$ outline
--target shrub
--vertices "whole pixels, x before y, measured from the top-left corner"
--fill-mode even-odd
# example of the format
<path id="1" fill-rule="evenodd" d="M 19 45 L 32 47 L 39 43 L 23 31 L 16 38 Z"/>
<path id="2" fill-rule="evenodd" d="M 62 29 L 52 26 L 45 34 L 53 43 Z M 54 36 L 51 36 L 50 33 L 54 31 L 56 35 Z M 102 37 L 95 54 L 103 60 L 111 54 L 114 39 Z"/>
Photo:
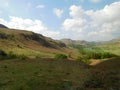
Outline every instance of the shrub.
<path id="1" fill-rule="evenodd" d="M 91 49 L 92 50 L 82 49 L 78 52 L 80 52 L 80 56 L 81 54 L 83 58 L 88 59 L 102 59 L 109 58 L 117 56 L 115 55 L 110 53 L 97 50 Z"/>
<path id="2" fill-rule="evenodd" d="M 7 55 L 7 59 L 13 59 L 18 57 L 14 54 L 13 53 L 11 50 Z"/>
<path id="3" fill-rule="evenodd" d="M 77 61 L 81 61 L 87 63 L 85 64 L 90 64 L 90 60 L 85 56 L 81 57 L 80 55 L 77 59 Z"/>
<path id="4" fill-rule="evenodd" d="M 79 56 L 78 55 L 77 61 L 83 61 L 83 57 Z"/>
<path id="5" fill-rule="evenodd" d="M 55 57 L 57 59 L 67 59 L 67 56 L 64 54 L 56 54 Z"/>
<path id="6" fill-rule="evenodd" d="M 69 58 L 72 58 L 72 53 L 71 51 L 68 55 Z"/>
<path id="7" fill-rule="evenodd" d="M 0 50 L 0 56 L 7 56 L 7 54 L 2 50 Z"/>
<path id="8" fill-rule="evenodd" d="M 36 59 L 40 59 L 41 57 L 41 55 L 36 55 L 35 57 Z"/>
<path id="9" fill-rule="evenodd" d="M 23 53 L 22 55 L 20 55 L 17 57 L 21 60 L 26 60 L 27 59 L 27 55 L 26 57 Z"/>
<path id="10" fill-rule="evenodd" d="M 110 58 L 116 56 L 116 55 L 106 52 L 107 53 L 103 53 L 101 58 Z"/>
<path id="11" fill-rule="evenodd" d="M 2 59 L 6 58 L 7 54 L 2 50 L 0 50 L 0 59 Z"/>
<path id="12" fill-rule="evenodd" d="M 12 34 L 13 35 L 8 35 L 9 39 L 12 40 L 14 39 L 14 35 Z"/>

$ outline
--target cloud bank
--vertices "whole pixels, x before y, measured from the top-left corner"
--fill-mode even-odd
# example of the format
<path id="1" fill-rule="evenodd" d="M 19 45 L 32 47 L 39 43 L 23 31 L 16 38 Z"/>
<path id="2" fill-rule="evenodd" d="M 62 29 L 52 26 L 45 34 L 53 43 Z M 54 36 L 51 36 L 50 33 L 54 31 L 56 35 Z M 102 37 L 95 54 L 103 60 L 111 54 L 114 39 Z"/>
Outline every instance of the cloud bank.
<path id="1" fill-rule="evenodd" d="M 59 32 L 50 30 L 44 25 L 42 21 L 38 20 L 25 19 L 18 17 L 10 16 L 9 19 L 10 17 L 10 21 L 5 21 L 5 20 L 0 18 L 0 23 L 4 24 L 5 25 L 10 28 L 15 29 L 25 30 L 32 31 L 36 33 L 42 34 L 49 37 L 55 38 L 57 34 L 58 36 L 59 34 Z"/>
<path id="2" fill-rule="evenodd" d="M 85 38 L 87 40 L 109 40 L 116 37 L 120 37 L 120 11 L 119 13 L 120 7 L 120 0 L 119 2 L 115 2 L 109 5 L 106 5 L 103 9 L 94 11 L 92 10 L 85 10 L 80 6 L 73 5 L 69 8 L 70 12 L 69 11 L 70 18 L 65 19 L 62 25 L 63 28 L 66 32 L 67 30 L 67 33 L 71 32 L 71 35 L 68 37 L 72 36 L 76 36 L 71 38 L 76 39 L 83 39 Z"/>

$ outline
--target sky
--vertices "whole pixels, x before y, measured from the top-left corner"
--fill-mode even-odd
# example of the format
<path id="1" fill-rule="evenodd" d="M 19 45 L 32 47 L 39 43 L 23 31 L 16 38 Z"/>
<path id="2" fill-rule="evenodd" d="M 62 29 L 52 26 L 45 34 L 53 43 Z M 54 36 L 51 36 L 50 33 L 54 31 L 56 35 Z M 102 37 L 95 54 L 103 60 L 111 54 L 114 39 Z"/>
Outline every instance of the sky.
<path id="1" fill-rule="evenodd" d="M 105 41 L 110 40 L 116 38 L 120 38 L 120 0 L 0 0 L 0 24 L 3 24 L 10 28 L 15 29 L 26 30 L 35 32 L 54 39 L 60 39 L 67 38 L 75 40 L 97 41 Z"/>

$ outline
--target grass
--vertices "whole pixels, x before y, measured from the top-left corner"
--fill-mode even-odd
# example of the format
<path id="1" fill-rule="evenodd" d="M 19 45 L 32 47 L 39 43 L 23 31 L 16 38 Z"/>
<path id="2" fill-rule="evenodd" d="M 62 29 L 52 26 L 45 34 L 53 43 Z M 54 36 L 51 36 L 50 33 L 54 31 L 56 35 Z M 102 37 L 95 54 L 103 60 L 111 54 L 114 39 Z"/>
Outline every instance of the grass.
<path id="1" fill-rule="evenodd" d="M 67 59 L 68 57 L 64 54 L 55 54 L 54 58 L 57 59 Z"/>
<path id="2" fill-rule="evenodd" d="M 7 53 L 12 52 L 16 54 L 17 55 L 24 55 L 31 58 L 31 57 L 33 58 L 40 57 L 38 58 L 48 57 L 46 58 L 54 57 L 54 55 L 55 54 L 46 52 L 33 50 L 32 49 L 26 48 L 20 49 L 22 48 L 15 48 L 17 47 L 13 48 L 4 49 Z"/>
<path id="3" fill-rule="evenodd" d="M 76 51 L 65 46 L 66 45 L 60 42 L 44 36 L 34 33 L 29 31 L 17 30 L 10 29 L 0 28 L 0 49 L 3 50 L 8 53 L 12 51 L 15 54 L 20 55 L 24 55 L 28 57 L 37 58 L 35 57 L 44 58 L 49 58 L 54 57 L 55 53 L 70 54 L 68 53 Z"/>
<path id="4" fill-rule="evenodd" d="M 65 60 L 45 59 L 30 59 L 22 60 L 18 59 L 12 60 L 4 60 L 0 61 L 0 90 L 113 90 L 119 90 L 120 80 L 120 73 L 119 69 L 120 63 L 120 58 L 114 58 L 112 59 L 106 60 L 96 65 L 92 66 L 91 67 L 82 62 L 79 62 L 67 60 L 63 59 Z"/>
<path id="5" fill-rule="evenodd" d="M 89 76 L 90 72 L 89 74 L 88 66 L 83 63 L 79 62 L 64 60 L 43 59 L 34 59 L 30 60 L 31 59 L 27 60 L 6 60 L 0 61 L 0 90 L 73 90 L 71 89 L 75 90 L 77 88 L 82 88 L 84 84 L 84 82 L 88 80 Z"/>
<path id="6" fill-rule="evenodd" d="M 106 43 L 97 45 L 98 48 L 100 48 L 105 51 L 108 52 L 115 54 L 119 56 L 120 56 L 120 42 L 113 42 L 115 43 L 112 42 L 110 43 Z"/>
<path id="7" fill-rule="evenodd" d="M 27 40 L 19 35 L 21 31 L 17 31 L 12 30 L 12 33 L 11 32 L 11 30 L 7 30 L 6 32 L 7 34 L 13 34 L 11 36 L 7 35 L 11 38 L 5 38 L 6 36 L 2 39 L 0 39 L 0 49 L 5 51 L 7 55 L 13 59 L 9 60 L 4 60 L 8 58 L 1 58 L 0 65 L 0 90 L 119 90 L 120 80 L 120 58 L 118 57 L 112 59 L 104 60 L 100 63 L 94 66 L 90 66 L 82 62 L 83 58 L 87 58 L 84 60 L 88 60 L 89 57 L 85 57 L 92 52 L 94 56 L 94 52 L 98 54 L 105 51 L 118 55 L 120 55 L 120 48 L 119 43 L 115 43 L 100 45 L 97 48 L 93 47 L 81 47 L 75 46 L 75 47 L 80 49 L 81 50 L 80 55 L 83 56 L 79 58 L 79 62 L 75 61 L 71 61 L 66 59 L 58 58 L 60 59 L 49 59 L 58 53 L 64 54 L 68 56 L 68 58 L 73 58 L 77 51 L 72 48 L 69 50 L 71 48 L 54 49 L 43 47 L 37 42 L 32 40 Z M 32 34 L 32 32 L 23 31 L 27 34 Z M 12 58 L 14 54 L 18 56 L 20 56 L 16 58 Z M 33 58 L 29 59 L 25 57 L 35 57 Z M 5 33 L 5 31 L 0 29 L 0 32 L 4 32 Z M 68 51 L 67 51 L 63 49 L 67 49 Z M 90 62 L 86 61 L 84 61 L 88 63 Z"/>
<path id="8" fill-rule="evenodd" d="M 115 58 L 114 58 L 106 60 L 94 66 L 90 69 L 92 75 L 91 76 L 91 77 L 87 83 L 86 81 L 86 84 L 87 90 L 119 90 L 120 88 L 120 69 L 119 71 L 120 67 L 120 57 L 118 58 L 119 57 Z"/>
<path id="9" fill-rule="evenodd" d="M 120 58 L 116 57 L 118 58 L 108 59 L 110 60 L 105 60 L 99 64 L 93 66 L 89 66 L 82 62 L 73 61 L 62 59 L 57 60 L 53 59 L 29 59 L 22 60 L 20 59 L 8 60 L 4 60 L 0 61 L 0 90 L 109 90 L 113 89 L 115 90 L 119 90 L 120 78 L 120 73 L 119 69 L 120 63 Z"/>

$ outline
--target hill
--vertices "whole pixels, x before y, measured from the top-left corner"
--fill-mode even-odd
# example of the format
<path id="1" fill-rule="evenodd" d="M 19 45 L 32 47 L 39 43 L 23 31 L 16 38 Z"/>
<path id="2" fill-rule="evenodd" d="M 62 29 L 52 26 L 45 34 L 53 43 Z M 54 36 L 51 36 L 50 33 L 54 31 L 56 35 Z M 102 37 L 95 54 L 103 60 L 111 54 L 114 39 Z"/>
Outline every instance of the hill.
<path id="1" fill-rule="evenodd" d="M 119 90 L 120 88 L 120 69 L 119 71 L 120 65 L 120 57 L 116 57 L 118 58 L 114 58 L 108 59 L 104 61 L 103 61 L 100 63 L 93 66 L 92 67 L 90 70 L 92 75 L 91 76 L 90 80 L 86 83 L 86 85 L 87 89 L 85 90 Z"/>
<path id="2" fill-rule="evenodd" d="M 8 28 L 8 27 L 2 24 L 0 24 L 0 28 Z"/>
<path id="3" fill-rule="evenodd" d="M 9 58 L 4 58 L 0 56 L 0 90 L 119 90 L 120 80 L 120 72 L 119 68 L 120 64 L 120 59 L 118 56 L 110 59 L 102 59 L 104 58 L 100 59 L 97 57 L 101 55 L 105 56 L 107 54 L 102 52 L 106 51 L 114 53 L 119 55 L 120 49 L 119 49 L 120 44 L 119 39 L 114 40 L 106 42 L 90 42 L 82 41 L 76 40 L 78 41 L 68 39 L 59 41 L 60 40 L 54 40 L 48 37 L 28 31 L 21 30 L 17 30 L 5 28 L 0 28 L 0 55 L 2 55 L 8 57 L 11 55 L 17 54 L 18 56 L 21 55 L 21 57 L 13 58 L 10 60 L 5 60 Z M 57 53 L 61 53 L 66 55 L 73 60 L 63 59 L 53 58 L 55 54 L 56 55 L 61 55 Z M 92 62 L 90 62 L 91 57 L 88 57 L 88 55 L 93 56 L 95 56 L 92 65 L 87 65 Z M 80 56 L 79 57 L 77 61 L 75 61 L 78 55 Z M 98 62 L 94 61 L 95 60 L 99 60 L 103 60 Z M 24 55 L 28 57 L 30 58 L 24 58 Z M 2 51 L 4 51 L 10 54 L 7 54 Z"/>
<path id="4" fill-rule="evenodd" d="M 60 41 L 66 44 L 67 45 L 71 46 L 72 45 L 78 45 L 85 46 L 89 44 L 89 42 L 82 40 L 78 40 L 66 39 L 61 39 Z"/>
<path id="5" fill-rule="evenodd" d="M 115 38 L 117 39 L 110 40 L 113 42 L 120 42 L 120 38 Z"/>
<path id="6" fill-rule="evenodd" d="M 0 49 L 1 49 L 7 52 L 7 53 L 11 52 L 17 54 L 22 54 L 32 57 L 54 57 L 52 56 L 56 53 L 62 53 L 67 55 L 68 54 L 71 52 L 74 52 L 74 49 L 67 47 L 63 42 L 46 37 L 40 34 L 38 34 L 28 31 L 21 30 L 17 30 L 5 28 L 0 28 Z"/>
<path id="7" fill-rule="evenodd" d="M 120 38 L 117 38 L 109 41 L 103 42 L 99 42 L 93 45 L 96 47 L 100 48 L 105 51 L 108 52 L 115 54 L 119 56 L 120 56 Z"/>
<path id="8" fill-rule="evenodd" d="M 65 43 L 65 44 L 74 48 L 76 48 L 80 50 L 84 50 L 82 49 L 86 50 L 87 48 L 87 51 L 90 50 L 98 52 L 96 51 L 102 51 L 107 52 L 120 56 L 120 38 L 115 38 L 117 39 L 113 39 L 108 41 L 102 41 L 96 42 L 98 41 L 94 42 L 90 42 L 82 40 L 76 40 L 66 39 L 62 39 L 61 42 Z"/>
<path id="9" fill-rule="evenodd" d="M 66 39 L 58 40 L 54 40 L 48 37 L 46 37 L 40 34 L 35 33 L 28 31 L 22 30 L 18 30 L 10 29 L 5 26 L 7 28 L 0 28 L 0 49 L 8 53 L 12 53 L 10 52 L 20 55 L 20 54 L 25 55 L 31 57 L 54 57 L 55 54 L 60 53 L 65 54 L 70 57 L 70 58 L 75 59 L 79 56 L 79 51 L 77 50 L 83 50 L 89 52 L 87 51 L 102 52 L 109 52 L 118 55 L 120 55 L 120 39 L 114 39 L 109 41 L 99 42 L 90 42 L 82 40 L 76 40 Z M 5 25 L 0 25 L 3 26 Z"/>

